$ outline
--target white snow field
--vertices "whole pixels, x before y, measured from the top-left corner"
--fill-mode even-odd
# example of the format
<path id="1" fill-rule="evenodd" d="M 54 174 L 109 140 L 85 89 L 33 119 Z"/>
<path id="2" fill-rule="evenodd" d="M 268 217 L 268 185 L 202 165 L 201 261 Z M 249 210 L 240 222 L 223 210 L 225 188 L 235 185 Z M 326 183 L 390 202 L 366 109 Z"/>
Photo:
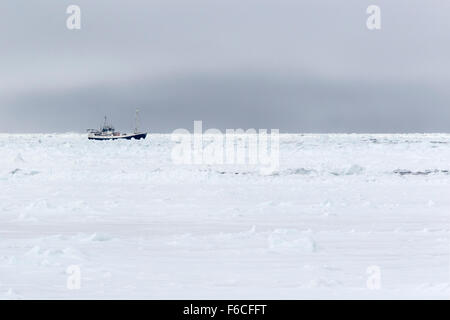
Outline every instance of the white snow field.
<path id="1" fill-rule="evenodd" d="M 137 299 L 355 299 L 450 298 L 450 145 L 450 134 L 376 135 L 282 135 L 280 139 L 280 169 L 272 174 L 264 175 L 255 167 L 236 165 L 174 165 L 171 160 L 172 143 L 169 135 L 150 134 L 146 141 L 88 141 L 85 134 L 0 134 L 0 299 L 107 299 L 114 298 Z M 74 279 L 67 272 L 68 266 L 78 266 L 81 273 L 79 290 L 66 284 Z"/>

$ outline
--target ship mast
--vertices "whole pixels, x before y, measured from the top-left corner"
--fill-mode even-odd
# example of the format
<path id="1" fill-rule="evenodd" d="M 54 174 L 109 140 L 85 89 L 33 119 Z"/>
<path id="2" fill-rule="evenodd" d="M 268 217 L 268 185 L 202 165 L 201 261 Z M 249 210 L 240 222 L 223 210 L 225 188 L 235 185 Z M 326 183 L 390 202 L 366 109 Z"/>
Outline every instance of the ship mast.
<path id="1" fill-rule="evenodd" d="M 135 122 L 135 131 L 133 132 L 138 133 L 139 131 L 139 117 L 138 119 L 139 113 L 139 109 L 136 109 Z"/>

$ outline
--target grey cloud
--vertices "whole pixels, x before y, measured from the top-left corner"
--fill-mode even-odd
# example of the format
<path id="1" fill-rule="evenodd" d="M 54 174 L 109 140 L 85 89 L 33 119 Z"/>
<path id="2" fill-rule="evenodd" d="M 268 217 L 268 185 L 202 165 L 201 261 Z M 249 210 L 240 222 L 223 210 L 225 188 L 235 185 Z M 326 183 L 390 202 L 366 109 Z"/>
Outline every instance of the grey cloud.
<path id="1" fill-rule="evenodd" d="M 304 132 L 404 132 L 449 131 L 449 97 L 446 86 L 450 76 L 450 44 L 450 3 L 436 0 L 380 0 L 376 1 L 294 0 L 130 0 L 125 2 L 116 0 L 43 0 L 37 4 L 22 0 L 5 0 L 0 3 L 0 70 L 0 132 L 25 132 L 81 131 L 100 122 L 104 114 L 110 115 L 121 128 L 131 127 L 134 109 L 138 105 L 142 110 L 142 123 L 154 132 L 168 132 L 179 127 L 191 127 L 193 119 L 203 120 L 206 127 L 229 128 L 279 128 L 283 131 Z M 365 27 L 365 7 L 374 3 L 380 5 L 382 12 L 382 31 L 370 32 Z M 70 31 L 65 28 L 65 9 L 70 4 L 78 4 L 82 10 L 82 30 Z"/>
<path id="2" fill-rule="evenodd" d="M 106 114 L 122 129 L 130 129 L 133 123 L 134 109 L 138 107 L 141 111 L 143 125 L 152 132 L 170 132 L 177 128 L 191 129 L 194 120 L 204 120 L 204 128 L 280 128 L 285 132 L 446 132 L 450 113 L 447 105 L 448 95 L 443 92 L 435 92 L 433 87 L 415 83 L 400 83 L 344 82 L 313 78 L 301 78 L 287 74 L 255 73 L 249 71 L 244 73 L 202 74 L 189 74 L 157 80 L 145 79 L 124 84 L 92 86 L 70 90 L 51 91 L 22 96 L 14 101 L 14 110 L 10 109 L 5 114 L 21 115 L 21 126 L 15 129 L 13 117 L 4 119 L 0 124 L 9 130 L 18 132 L 29 131 L 40 132 L 52 127 L 54 131 L 82 131 L 87 128 L 96 127 Z"/>

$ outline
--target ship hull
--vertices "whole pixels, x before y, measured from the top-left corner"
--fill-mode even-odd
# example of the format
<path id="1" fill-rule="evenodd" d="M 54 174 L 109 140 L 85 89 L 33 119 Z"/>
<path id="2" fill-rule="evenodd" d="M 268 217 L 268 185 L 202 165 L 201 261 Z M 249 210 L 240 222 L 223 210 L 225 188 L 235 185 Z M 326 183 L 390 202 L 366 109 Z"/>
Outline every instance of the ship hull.
<path id="1" fill-rule="evenodd" d="M 120 140 L 127 139 L 125 140 L 137 139 L 135 140 L 145 139 L 147 135 L 147 133 L 140 133 L 136 134 L 133 134 L 117 136 L 96 136 L 94 135 L 88 136 L 88 139 L 91 140 L 103 141 L 108 140 Z"/>

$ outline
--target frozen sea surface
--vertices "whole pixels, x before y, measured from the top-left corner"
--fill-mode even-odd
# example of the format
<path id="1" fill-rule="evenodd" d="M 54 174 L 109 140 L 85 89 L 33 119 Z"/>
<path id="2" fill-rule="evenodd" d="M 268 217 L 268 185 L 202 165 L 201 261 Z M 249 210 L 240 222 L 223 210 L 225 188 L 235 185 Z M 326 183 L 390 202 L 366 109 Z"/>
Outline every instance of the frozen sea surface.
<path id="1" fill-rule="evenodd" d="M 173 144 L 169 135 L 151 135 L 144 141 L 118 141 L 102 142 L 88 141 L 85 135 L 73 134 L 0 135 L 0 299 L 99 298 L 239 299 L 244 298 L 281 299 L 342 298 L 450 298 L 450 134 L 386 135 L 282 135 L 280 143 L 280 169 L 269 176 L 261 174 L 258 169 L 245 166 L 174 165 L 170 157 Z M 80 290 L 69 290 L 67 268 L 72 265 L 79 266 L 81 273 Z"/>

